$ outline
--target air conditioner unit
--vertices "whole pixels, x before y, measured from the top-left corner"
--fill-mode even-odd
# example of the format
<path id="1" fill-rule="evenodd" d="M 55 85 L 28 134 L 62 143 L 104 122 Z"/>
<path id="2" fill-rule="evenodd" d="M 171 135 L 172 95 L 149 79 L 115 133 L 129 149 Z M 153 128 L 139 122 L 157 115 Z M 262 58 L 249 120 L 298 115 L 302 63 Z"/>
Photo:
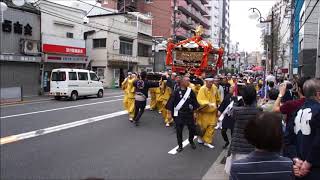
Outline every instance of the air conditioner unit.
<path id="1" fill-rule="evenodd" d="M 38 42 L 39 41 L 31 40 L 24 40 L 23 43 L 22 50 L 24 54 L 31 55 L 36 55 L 40 53 Z"/>

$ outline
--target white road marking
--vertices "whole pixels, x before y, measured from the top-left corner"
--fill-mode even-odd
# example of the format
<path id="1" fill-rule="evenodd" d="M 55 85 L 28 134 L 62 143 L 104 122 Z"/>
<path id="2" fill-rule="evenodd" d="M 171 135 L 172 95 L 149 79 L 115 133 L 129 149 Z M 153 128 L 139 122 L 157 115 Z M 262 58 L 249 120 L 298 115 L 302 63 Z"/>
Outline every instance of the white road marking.
<path id="1" fill-rule="evenodd" d="M 27 139 L 35 137 L 40 136 L 47 134 L 52 133 L 63 130 L 69 129 L 75 127 L 104 120 L 123 115 L 128 114 L 128 112 L 126 111 L 119 111 L 117 112 L 116 112 L 100 116 L 98 116 L 86 119 L 73 122 L 55 126 L 28 132 L 15 135 L 13 135 L 1 138 L 0 141 L 0 145 L 2 145 Z M 148 109 L 150 108 L 149 104 L 147 107 L 146 105 L 146 109 Z"/>
<path id="2" fill-rule="evenodd" d="M 176 146 L 176 147 L 169 151 L 168 154 L 172 154 L 173 155 L 177 154 L 177 151 L 176 151 L 179 147 L 180 146 Z M 182 146 L 183 144 L 183 148 L 187 146 L 189 144 L 189 140 L 187 138 L 184 142 L 183 140 Z M 197 137 L 196 135 L 194 138 L 194 141 Z"/>
<path id="3" fill-rule="evenodd" d="M 122 97 L 125 95 L 120 95 L 116 96 L 106 96 L 101 99 L 106 99 L 118 97 Z M 91 98 L 93 99 L 89 99 L 87 100 L 94 101 L 98 99 L 95 98 Z"/>
<path id="4" fill-rule="evenodd" d="M 40 99 L 40 100 L 35 102 L 29 101 L 23 102 L 22 100 L 21 104 L 11 104 L 5 105 L 7 104 L 1 105 L 0 106 L 2 108 L 6 108 L 11 107 L 22 106 L 34 104 L 39 104 L 44 103 L 51 102 L 55 99 L 51 98 L 46 98 L 48 99 Z M 122 97 L 124 96 L 123 93 L 110 93 L 108 94 L 104 94 L 104 97 L 99 99 L 107 99 L 117 97 Z M 94 101 L 98 99 L 99 98 L 95 98 L 91 99 L 91 98 L 87 100 L 92 101 Z M 120 95 L 118 96 L 108 96 L 110 95 Z"/>
<path id="5" fill-rule="evenodd" d="M 103 101 L 99 102 L 84 104 L 72 106 L 63 107 L 59 108 L 44 110 L 40 111 L 36 111 L 32 112 L 24 113 L 19 114 L 11 115 L 0 117 L 0 119 L 5 119 L 9 118 L 22 116 L 41 113 L 48 112 L 50 112 L 55 111 L 68 109 L 80 107 L 93 105 L 107 103 L 111 102 L 120 101 L 124 99 L 115 99 L 113 100 Z"/>

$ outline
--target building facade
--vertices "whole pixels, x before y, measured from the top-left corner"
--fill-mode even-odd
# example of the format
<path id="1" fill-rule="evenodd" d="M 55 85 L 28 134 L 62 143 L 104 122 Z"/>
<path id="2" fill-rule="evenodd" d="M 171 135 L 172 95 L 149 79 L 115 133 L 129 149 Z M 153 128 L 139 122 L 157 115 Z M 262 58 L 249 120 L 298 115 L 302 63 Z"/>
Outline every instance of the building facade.
<path id="1" fill-rule="evenodd" d="M 139 72 L 143 70 L 148 71 L 152 71 L 153 67 L 152 44 L 153 46 L 152 37 L 152 25 L 142 21 L 142 17 L 138 18 L 141 14 L 118 13 L 116 14 L 112 14 L 89 16 L 89 21 L 96 26 L 87 37 L 86 40 L 88 55 L 91 62 L 90 67 L 91 65 L 92 70 L 96 71 L 98 75 L 103 82 L 105 87 L 118 87 L 128 72 Z M 113 26 L 111 27 L 113 28 L 107 29 L 104 28 Z M 96 28 L 100 28 L 102 30 L 97 30 Z"/>
<path id="2" fill-rule="evenodd" d="M 206 6 L 208 5 L 208 0 L 165 0 L 167 1 L 161 0 L 102 0 L 103 7 L 113 8 L 117 8 L 121 12 L 136 11 L 153 16 L 153 36 L 161 36 L 166 38 L 171 37 L 174 33 L 173 27 L 174 21 L 174 2 L 176 2 L 176 31 L 177 39 L 185 39 L 193 36 L 193 31 L 198 25 L 202 25 L 205 29 L 204 38 L 211 38 L 211 30 L 210 21 L 209 10 Z"/>
<path id="3" fill-rule="evenodd" d="M 291 5 L 292 1 L 288 1 L 282 0 L 279 3 L 279 9 L 278 7 L 279 13 L 279 22 L 281 22 L 279 25 L 279 35 L 278 39 L 279 44 L 278 46 L 279 56 L 275 64 L 276 67 L 279 71 L 282 70 L 282 72 L 289 72 L 290 67 L 292 64 L 291 60 L 290 60 L 292 56 L 291 55 L 291 17 L 292 19 L 291 12 Z"/>
<path id="4" fill-rule="evenodd" d="M 315 65 L 318 57 L 319 31 L 320 8 L 320 3 L 316 1 L 310 0 L 305 0 L 302 6 L 300 14 L 300 18 L 299 22 L 301 22 L 299 29 L 299 42 L 299 74 L 302 76 L 306 76 L 315 77 L 316 67 Z"/>
<path id="5" fill-rule="evenodd" d="M 225 58 L 223 59 L 227 60 L 229 52 L 230 46 L 230 0 L 221 0 L 222 2 L 222 30 L 221 28 L 222 34 L 222 44 L 224 45 L 225 51 Z"/>
<path id="6" fill-rule="evenodd" d="M 222 9 L 223 3 L 223 1 L 210 0 L 209 3 L 208 7 L 209 11 L 209 14 L 211 18 L 210 20 L 211 22 L 211 39 L 213 43 L 214 46 L 218 46 L 221 47 L 222 43 L 222 13 L 223 7 Z"/>
<path id="7" fill-rule="evenodd" d="M 39 6 L 41 10 L 41 26 L 42 48 L 42 62 L 42 89 L 46 92 L 50 91 L 50 77 L 52 69 L 61 68 L 78 68 L 83 69 L 87 68 L 89 63 L 88 59 L 86 55 L 86 47 L 84 38 L 84 34 L 86 30 L 83 19 L 86 15 L 86 11 L 74 8 L 51 2 L 52 1 L 41 0 L 43 1 L 39 1 Z"/>
<path id="8" fill-rule="evenodd" d="M 26 5 L 19 7 L 16 6 L 9 1 L 2 1 L 7 4 L 8 8 L 7 10 L 3 12 L 3 22 L 0 28 L 0 75 L 1 79 L 0 83 L 1 91 L 1 97 L 5 96 L 2 92 L 3 88 L 20 87 L 22 88 L 22 96 L 31 96 L 38 95 L 40 88 L 40 63 L 41 59 L 40 44 L 40 12 L 31 5 Z"/>

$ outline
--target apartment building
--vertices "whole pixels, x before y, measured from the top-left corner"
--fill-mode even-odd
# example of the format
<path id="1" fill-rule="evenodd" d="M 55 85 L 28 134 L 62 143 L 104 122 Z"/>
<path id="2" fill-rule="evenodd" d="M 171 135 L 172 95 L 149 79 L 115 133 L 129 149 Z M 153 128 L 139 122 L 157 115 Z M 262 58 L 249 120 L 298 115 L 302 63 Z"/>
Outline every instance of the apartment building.
<path id="1" fill-rule="evenodd" d="M 214 46 L 221 46 L 223 42 L 222 41 L 222 21 L 223 11 L 222 13 L 223 7 L 223 1 L 221 0 L 210 0 L 208 6 L 210 18 L 211 24 L 211 41 L 212 41 Z"/>
<path id="2" fill-rule="evenodd" d="M 119 12 L 137 11 L 142 13 L 147 14 L 153 17 L 153 29 L 152 36 L 161 36 L 166 38 L 171 37 L 174 33 L 173 27 L 174 23 L 174 4 L 176 4 L 176 30 L 175 28 L 177 39 L 185 39 L 189 37 L 194 36 L 192 30 L 196 28 L 198 25 L 202 25 L 205 29 L 204 38 L 211 38 L 211 26 L 210 19 L 209 10 L 207 6 L 209 4 L 209 0 L 147 0 L 101 0 L 102 6 L 119 10 Z"/>
<path id="3" fill-rule="evenodd" d="M 319 59 L 318 49 L 319 47 L 319 30 L 320 8 L 320 4 L 318 1 L 310 0 L 305 0 L 302 6 L 300 14 L 300 18 L 299 22 L 300 22 L 298 30 L 295 31 L 299 33 L 299 44 L 298 48 L 299 56 L 299 74 L 303 76 L 307 76 L 314 77 L 316 72 L 316 68 L 315 64 L 317 63 L 317 59 Z"/>

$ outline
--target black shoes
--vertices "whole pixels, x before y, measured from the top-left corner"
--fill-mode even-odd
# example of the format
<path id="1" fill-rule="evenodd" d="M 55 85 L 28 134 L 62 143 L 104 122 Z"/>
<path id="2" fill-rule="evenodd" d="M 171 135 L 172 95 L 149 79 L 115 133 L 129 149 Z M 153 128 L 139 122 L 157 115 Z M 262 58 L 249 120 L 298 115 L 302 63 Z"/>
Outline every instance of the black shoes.
<path id="1" fill-rule="evenodd" d="M 223 147 L 223 149 L 226 149 L 229 145 L 231 143 L 228 142 L 227 141 Z"/>
<path id="2" fill-rule="evenodd" d="M 139 122 L 137 121 L 134 122 L 135 126 L 139 126 Z"/>
<path id="3" fill-rule="evenodd" d="M 195 150 L 196 148 L 196 147 L 195 143 L 190 143 L 191 147 L 191 148 Z"/>
<path id="4" fill-rule="evenodd" d="M 184 148 L 180 147 L 176 150 L 179 154 L 179 152 L 183 151 L 183 149 Z"/>

